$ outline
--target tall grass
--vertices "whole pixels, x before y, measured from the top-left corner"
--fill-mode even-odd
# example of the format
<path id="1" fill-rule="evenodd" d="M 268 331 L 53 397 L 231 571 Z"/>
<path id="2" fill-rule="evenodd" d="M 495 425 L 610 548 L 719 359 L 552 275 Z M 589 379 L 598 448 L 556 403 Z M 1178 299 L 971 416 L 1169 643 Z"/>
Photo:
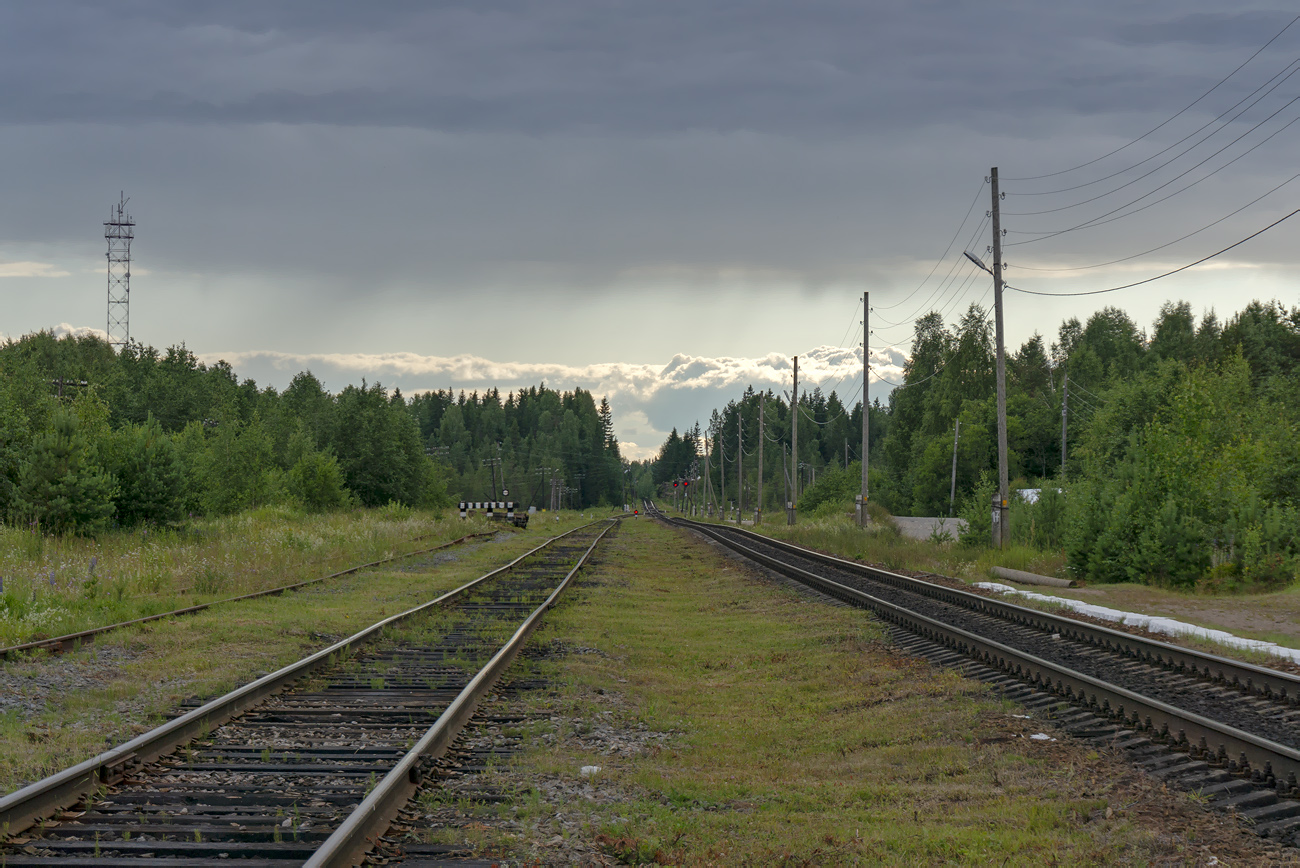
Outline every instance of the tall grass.
<path id="1" fill-rule="evenodd" d="M 108 533 L 97 538 L 45 537 L 32 530 L 0 526 L 0 644 L 7 645 L 76 631 L 198 603 L 282 586 L 407 551 L 430 547 L 487 526 L 481 518 L 466 523 L 443 514 L 393 506 L 328 514 L 308 514 L 284 507 L 265 507 L 222 518 L 196 519 L 182 528 L 126 530 Z"/>
<path id="2" fill-rule="evenodd" d="M 936 538 L 920 540 L 903 536 L 886 513 L 873 514 L 873 525 L 865 529 L 858 527 L 852 518 L 842 514 L 800 520 L 795 526 L 773 523 L 765 524 L 755 529 L 763 534 L 842 557 L 850 558 L 896 570 L 908 570 L 928 572 L 976 581 L 988 581 L 991 566 L 1001 566 L 1049 575 L 1061 575 L 1065 564 L 1064 553 L 1018 544 L 999 550 L 954 543 Z"/>

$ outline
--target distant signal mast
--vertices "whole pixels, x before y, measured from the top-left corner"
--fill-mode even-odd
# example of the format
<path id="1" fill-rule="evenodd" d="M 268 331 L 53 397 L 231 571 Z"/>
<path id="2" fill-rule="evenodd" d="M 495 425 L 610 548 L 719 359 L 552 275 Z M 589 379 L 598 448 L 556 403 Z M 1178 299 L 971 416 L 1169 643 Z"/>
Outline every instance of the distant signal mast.
<path id="1" fill-rule="evenodd" d="M 104 223 L 107 246 L 107 331 L 109 344 L 118 350 L 130 343 L 129 318 L 129 308 L 131 245 L 134 235 L 135 223 L 125 211 L 127 200 L 122 193 L 118 204 L 110 209 L 110 220 Z"/>

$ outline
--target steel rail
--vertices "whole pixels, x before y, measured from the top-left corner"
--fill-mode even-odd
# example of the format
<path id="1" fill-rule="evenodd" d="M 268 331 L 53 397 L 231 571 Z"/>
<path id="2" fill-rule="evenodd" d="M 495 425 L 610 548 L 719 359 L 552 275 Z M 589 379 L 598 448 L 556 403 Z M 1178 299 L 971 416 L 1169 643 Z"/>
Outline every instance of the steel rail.
<path id="1" fill-rule="evenodd" d="M 844 601 L 869 608 L 888 621 L 1065 698 L 1080 703 L 1158 737 L 1167 737 L 1199 758 L 1218 763 L 1284 792 L 1295 792 L 1300 771 L 1300 751 L 1111 684 L 883 600 L 749 548 L 708 525 L 688 521 L 683 524 L 701 532 L 743 556 Z"/>
<path id="2" fill-rule="evenodd" d="M 720 531 L 745 537 L 804 558 L 934 599 L 1071 639 L 1222 684 L 1234 685 L 1240 689 L 1270 699 L 1300 706 L 1300 677 L 1286 672 L 1169 643 L 935 584 L 830 555 L 740 528 L 724 527 Z M 697 529 L 712 528 L 716 525 L 679 518 L 667 518 L 672 522 Z"/>
<path id="3" fill-rule="evenodd" d="M 487 581 L 512 569 L 522 561 L 563 538 L 599 522 L 592 522 L 551 538 L 506 564 L 432 600 L 379 621 L 346 638 L 281 669 L 257 679 L 133 739 L 71 767 L 0 798 L 0 834 L 11 835 L 18 833 L 93 792 L 99 787 L 120 781 L 127 771 L 163 756 L 196 737 L 217 727 L 317 669 L 330 663 L 376 635 L 386 627 L 458 598 Z"/>
<path id="4" fill-rule="evenodd" d="M 590 545 L 556 588 L 462 690 L 433 725 L 321 846 L 305 864 L 305 868 L 336 868 L 361 864 L 363 858 L 416 792 L 430 763 L 443 755 L 473 714 L 479 703 L 513 661 L 546 612 L 552 607 L 613 525 L 612 522 Z"/>
<path id="5" fill-rule="evenodd" d="M 396 555 L 353 567 L 321 577 L 279 587 L 209 602 L 166 612 L 93 628 L 52 638 L 36 640 L 12 646 L 0 647 L 0 660 L 28 651 L 42 649 L 58 652 L 64 651 L 98 635 L 134 625 L 197 612 L 214 606 L 292 591 L 314 584 L 354 573 L 397 560 L 441 550 L 477 537 L 495 535 L 496 531 L 491 531 L 466 535 L 446 543 L 434 547 Z"/>

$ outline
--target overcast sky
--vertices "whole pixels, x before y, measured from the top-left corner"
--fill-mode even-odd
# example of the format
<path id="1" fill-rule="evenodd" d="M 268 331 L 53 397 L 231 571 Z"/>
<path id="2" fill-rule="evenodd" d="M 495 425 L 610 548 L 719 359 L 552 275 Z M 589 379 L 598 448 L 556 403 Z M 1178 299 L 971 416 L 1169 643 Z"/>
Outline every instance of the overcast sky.
<path id="1" fill-rule="evenodd" d="M 1300 106 L 1300 25 L 1285 4 L 1176 1 L 1082 3 L 640 2 L 71 2 L 0 5 L 0 334 L 105 326 L 104 220 L 123 189 L 136 222 L 130 335 L 158 348 L 183 342 L 205 359 L 227 358 L 242 375 L 279 387 L 308 366 L 334 391 L 363 377 L 405 390 L 578 385 L 609 396 L 627 453 L 651 454 L 671 427 L 685 428 L 753 383 L 780 387 L 798 353 L 802 380 L 860 395 L 860 354 L 835 348 L 860 342 L 861 291 L 871 290 L 876 372 L 896 380 L 916 315 L 937 307 L 951 323 L 972 302 L 990 303 L 991 280 L 960 256 L 965 247 L 988 260 L 989 167 L 1001 167 L 1008 282 L 1023 289 L 1076 293 L 1132 282 L 1181 266 L 1241 239 L 1300 206 L 1300 180 L 1247 204 L 1295 175 Z M 1225 318 L 1253 297 L 1296 302 L 1299 216 L 1208 264 L 1136 289 L 1073 299 L 1007 293 L 1007 340 L 1013 349 L 1036 330 L 1053 337 L 1062 318 L 1117 304 L 1147 327 L 1165 299 L 1186 299 Z M 1198 103 L 1184 110 L 1277 35 L 1275 42 Z M 1043 234 L 1116 217 L 1060 236 Z"/>

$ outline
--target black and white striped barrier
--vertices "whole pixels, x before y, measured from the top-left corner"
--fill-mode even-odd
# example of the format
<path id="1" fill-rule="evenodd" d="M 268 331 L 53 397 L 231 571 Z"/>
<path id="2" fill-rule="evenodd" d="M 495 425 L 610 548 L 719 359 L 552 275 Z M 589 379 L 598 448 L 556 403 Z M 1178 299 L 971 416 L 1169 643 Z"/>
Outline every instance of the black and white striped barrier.
<path id="1" fill-rule="evenodd" d="M 473 502 L 463 501 L 459 503 L 460 517 L 467 518 L 470 512 L 479 511 L 486 511 L 487 517 L 493 518 L 496 510 L 505 510 L 507 520 L 513 520 L 517 503 L 512 501 L 502 502 Z"/>

